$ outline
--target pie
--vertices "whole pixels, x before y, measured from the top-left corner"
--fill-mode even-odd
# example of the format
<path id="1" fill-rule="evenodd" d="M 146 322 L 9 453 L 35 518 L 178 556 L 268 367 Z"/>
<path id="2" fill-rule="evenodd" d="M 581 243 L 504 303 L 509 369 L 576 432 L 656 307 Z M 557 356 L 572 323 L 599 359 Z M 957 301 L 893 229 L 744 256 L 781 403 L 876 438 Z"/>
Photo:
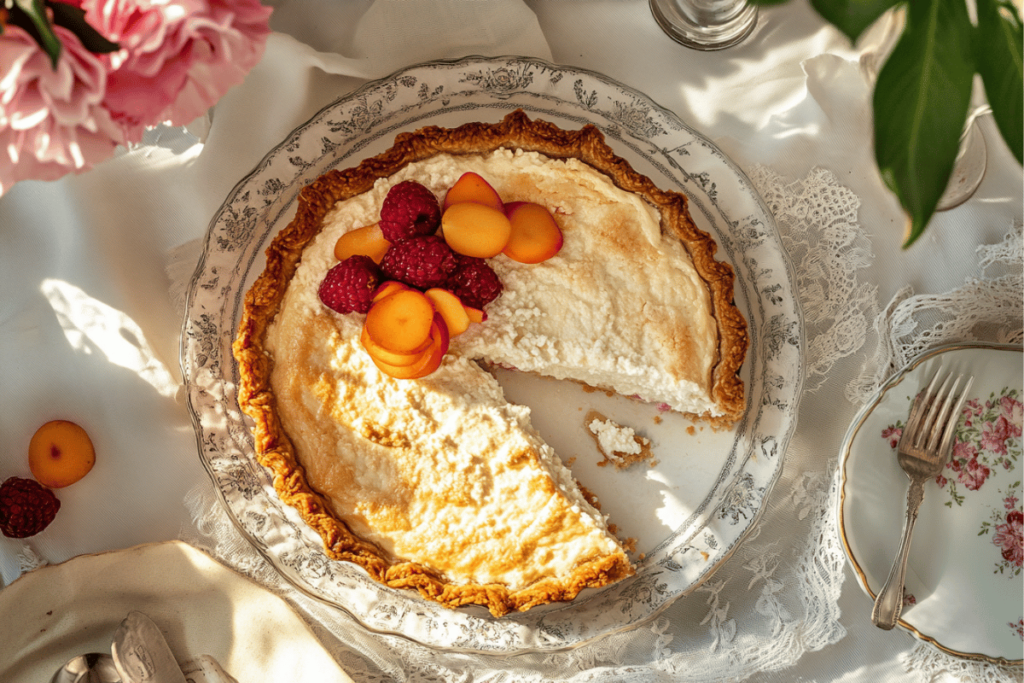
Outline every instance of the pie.
<path id="1" fill-rule="evenodd" d="M 411 589 L 446 606 L 484 605 L 495 617 L 551 602 L 573 600 L 583 589 L 603 587 L 634 573 L 633 564 L 602 513 L 590 504 L 570 471 L 530 424 L 529 408 L 509 403 L 488 367 L 498 366 L 575 382 L 652 403 L 726 429 L 745 412 L 744 386 L 738 375 L 748 345 L 746 323 L 733 302 L 733 269 L 714 258 L 716 242 L 692 223 L 684 195 L 661 190 L 612 152 L 595 126 L 568 131 L 515 110 L 497 124 L 473 123 L 450 129 L 430 127 L 398 136 L 390 149 L 347 170 L 331 170 L 301 191 L 295 218 L 268 246 L 266 268 L 247 294 L 234 352 L 240 368 L 239 404 L 254 422 L 255 455 L 273 474 L 276 493 L 322 536 L 328 557 L 361 565 L 373 579 L 394 588 Z M 486 306 L 486 318 L 452 339 L 440 368 L 420 379 L 396 379 L 380 371 L 359 342 L 365 314 L 330 311 L 316 296 L 326 272 L 337 263 L 333 249 L 340 234 L 375 223 L 390 187 L 414 179 L 440 198 L 466 170 L 483 176 L 506 202 L 529 201 L 548 207 L 565 239 L 557 255 L 539 264 L 523 264 L 499 255 L 488 260 L 504 286 L 501 295 Z"/>

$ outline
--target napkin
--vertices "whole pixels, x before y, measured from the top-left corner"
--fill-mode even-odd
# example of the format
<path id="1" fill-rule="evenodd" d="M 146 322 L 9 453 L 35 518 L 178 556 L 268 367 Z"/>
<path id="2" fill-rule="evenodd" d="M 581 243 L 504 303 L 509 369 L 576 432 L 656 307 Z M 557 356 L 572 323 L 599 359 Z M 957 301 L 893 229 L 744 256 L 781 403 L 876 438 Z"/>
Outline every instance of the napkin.
<path id="1" fill-rule="evenodd" d="M 178 661 L 187 672 L 200 671 L 210 683 L 223 683 L 223 673 L 246 683 L 314 680 L 326 683 L 351 683 L 351 679 L 324 649 L 316 636 L 285 601 L 188 544 L 175 542 L 140 545 L 126 550 L 77 557 L 67 562 L 30 571 L 0 592 L 0 613 L 20 616 L 0 624 L 0 681 L 44 681 L 73 656 L 87 652 L 109 652 L 114 631 L 131 610 L 140 610 L 153 617 Z"/>

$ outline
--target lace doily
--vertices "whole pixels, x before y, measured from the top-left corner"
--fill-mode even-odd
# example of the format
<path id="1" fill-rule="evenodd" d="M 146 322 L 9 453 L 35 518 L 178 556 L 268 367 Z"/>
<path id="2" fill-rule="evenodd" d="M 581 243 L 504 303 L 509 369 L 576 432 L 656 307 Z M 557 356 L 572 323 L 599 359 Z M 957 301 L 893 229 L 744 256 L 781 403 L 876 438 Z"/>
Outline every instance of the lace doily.
<path id="1" fill-rule="evenodd" d="M 605 681 L 702 681 L 745 678 L 756 672 L 779 670 L 794 664 L 804 654 L 836 642 L 844 636 L 837 603 L 844 577 L 845 560 L 832 508 L 834 459 L 821 458 L 823 452 L 837 452 L 847 418 L 816 415 L 816 405 L 842 399 L 842 390 L 823 381 L 845 362 L 852 377 L 851 356 L 860 349 L 877 311 L 875 289 L 858 282 L 857 272 L 871 263 L 869 243 L 857 221 L 859 199 L 827 171 L 817 169 L 798 182 L 787 182 L 765 167 L 756 168 L 751 178 L 773 212 L 794 265 L 806 322 L 807 389 L 826 400 L 805 401 L 800 410 L 800 421 L 836 420 L 836 444 L 829 445 L 796 431 L 788 453 L 786 467 L 758 527 L 711 579 L 644 626 L 569 651 L 499 657 L 432 650 L 400 637 L 370 634 L 349 616 L 290 588 L 238 533 L 217 500 L 212 484 L 195 489 L 187 501 L 197 529 L 183 532 L 184 540 L 204 549 L 286 597 L 308 620 L 348 674 L 358 681 Z M 187 245 L 174 252 L 170 269 L 198 254 L 198 245 Z"/>

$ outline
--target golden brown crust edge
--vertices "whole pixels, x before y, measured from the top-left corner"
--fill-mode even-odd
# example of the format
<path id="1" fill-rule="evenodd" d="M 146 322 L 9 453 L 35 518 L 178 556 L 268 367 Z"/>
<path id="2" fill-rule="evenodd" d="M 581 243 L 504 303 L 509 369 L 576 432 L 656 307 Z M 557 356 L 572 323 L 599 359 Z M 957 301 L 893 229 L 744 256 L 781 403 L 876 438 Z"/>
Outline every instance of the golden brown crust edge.
<path id="1" fill-rule="evenodd" d="M 661 191 L 612 152 L 597 129 L 589 125 L 577 131 L 565 131 L 543 120 L 532 121 L 518 109 L 496 124 L 471 123 L 452 130 L 430 126 L 410 134 L 400 134 L 391 149 L 348 170 L 327 172 L 300 192 L 296 217 L 276 236 L 266 250 L 267 266 L 246 295 L 243 313 L 233 350 L 240 369 L 238 397 L 241 409 L 254 421 L 254 444 L 258 461 L 273 473 L 275 489 L 284 503 L 293 507 L 323 539 L 326 553 L 333 559 L 353 562 L 363 567 L 372 578 L 394 588 L 414 588 L 424 597 L 452 608 L 473 603 L 487 607 L 495 617 L 551 602 L 573 600 L 582 589 L 607 585 L 635 573 L 625 553 L 599 557 L 578 566 L 569 578 L 547 579 L 515 592 L 502 585 L 461 585 L 448 583 L 428 568 L 413 562 L 393 562 L 378 547 L 359 538 L 340 520 L 333 516 L 323 498 L 311 488 L 277 415 L 270 383 L 271 361 L 262 348 L 266 330 L 276 314 L 305 246 L 320 230 L 324 216 L 339 201 L 368 191 L 377 179 L 391 176 L 405 165 L 441 153 L 473 153 L 508 147 L 540 152 L 554 158 L 576 157 L 610 176 L 622 188 L 643 195 L 663 212 L 663 225 L 670 225 L 686 246 L 701 277 L 708 283 L 720 334 L 720 357 L 713 376 L 713 392 L 726 413 L 709 421 L 717 425 L 732 425 L 745 411 L 743 385 L 737 374 L 747 349 L 746 322 L 733 304 L 733 271 L 729 265 L 714 260 L 715 242 L 692 223 L 682 194 Z"/>

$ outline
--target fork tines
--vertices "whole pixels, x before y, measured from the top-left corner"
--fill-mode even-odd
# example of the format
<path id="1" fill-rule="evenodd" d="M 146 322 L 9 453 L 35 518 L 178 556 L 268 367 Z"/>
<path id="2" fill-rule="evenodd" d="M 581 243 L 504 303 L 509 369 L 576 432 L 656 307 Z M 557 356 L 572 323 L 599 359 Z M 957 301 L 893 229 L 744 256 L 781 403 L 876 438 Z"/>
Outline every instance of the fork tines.
<path id="1" fill-rule="evenodd" d="M 954 382 L 952 374 L 947 374 L 940 388 L 936 391 L 935 386 L 943 375 L 938 370 L 927 388 L 916 397 L 903 434 L 914 434 L 913 447 L 935 450 L 941 444 L 940 451 L 946 451 L 952 439 L 958 421 L 957 417 L 973 382 L 973 376 L 968 377 L 962 391 L 956 396 L 957 389 L 963 379 L 963 374 L 958 375 Z M 923 418 L 924 424 L 918 427 Z M 949 387 L 950 381 L 953 381 L 953 386 Z M 927 443 L 921 442 L 927 438 Z"/>

